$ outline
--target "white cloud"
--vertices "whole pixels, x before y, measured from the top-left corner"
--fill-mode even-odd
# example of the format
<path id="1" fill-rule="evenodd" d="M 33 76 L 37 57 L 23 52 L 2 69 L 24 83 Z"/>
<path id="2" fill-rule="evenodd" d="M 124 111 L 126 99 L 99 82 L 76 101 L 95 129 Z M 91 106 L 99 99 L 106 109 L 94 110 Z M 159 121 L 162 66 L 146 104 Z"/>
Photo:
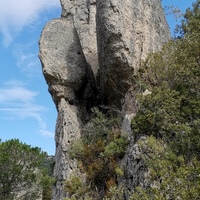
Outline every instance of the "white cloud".
<path id="1" fill-rule="evenodd" d="M 13 49 L 13 53 L 17 60 L 17 62 L 16 64 L 20 71 L 26 74 L 26 76 L 31 77 L 36 77 L 37 75 L 41 75 L 41 65 L 38 58 L 38 49 L 37 51 L 35 50 L 34 52 L 35 45 L 36 47 L 35 42 L 28 42 L 30 43 L 19 44 L 15 44 Z"/>
<path id="2" fill-rule="evenodd" d="M 17 103 L 25 105 L 26 104 L 30 104 L 34 99 L 37 95 L 37 92 L 34 92 L 27 89 L 22 84 L 20 85 L 17 84 L 21 82 L 13 81 L 5 84 L 8 86 L 4 88 L 0 88 L 0 104 L 6 105 L 11 104 L 14 102 Z"/>
<path id="3" fill-rule="evenodd" d="M 37 20 L 38 20 L 40 15 L 42 11 L 60 7 L 60 5 L 59 0 L 19 0 L 15 1 L 11 0 L 0 0 L 0 32 L 2 33 L 3 37 L 3 43 L 6 47 L 7 46 L 12 42 L 13 38 L 14 37 L 22 30 L 24 26 L 29 25 L 33 23 Z"/>
<path id="4" fill-rule="evenodd" d="M 49 138 L 53 138 L 54 134 L 47 130 L 47 125 L 44 119 L 42 117 L 42 113 L 47 110 L 46 109 L 45 107 L 37 104 L 36 102 L 36 98 L 38 94 L 38 92 L 32 91 L 26 88 L 26 85 L 22 82 L 16 80 L 12 80 L 12 81 L 7 82 L 3 88 L 0 88 L 0 114 L 1 118 L 9 120 L 21 120 L 30 119 L 35 120 L 38 124 L 39 133 L 43 136 Z"/>
<path id="5" fill-rule="evenodd" d="M 40 132 L 40 134 L 46 138 L 54 138 L 54 133 L 46 130 L 41 129 Z"/>
<path id="6" fill-rule="evenodd" d="M 46 138 L 53 138 L 54 137 L 54 133 L 47 130 L 47 125 L 41 117 L 37 115 L 38 116 L 35 116 L 39 124 L 39 131 L 40 135 L 41 135 Z"/>

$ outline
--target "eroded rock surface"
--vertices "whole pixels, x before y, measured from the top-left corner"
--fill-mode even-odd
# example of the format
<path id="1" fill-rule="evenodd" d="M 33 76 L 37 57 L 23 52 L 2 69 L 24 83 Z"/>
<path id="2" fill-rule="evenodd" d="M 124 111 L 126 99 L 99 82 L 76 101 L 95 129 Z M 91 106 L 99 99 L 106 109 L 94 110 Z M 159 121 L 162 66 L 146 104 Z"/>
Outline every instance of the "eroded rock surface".
<path id="1" fill-rule="evenodd" d="M 47 24 L 42 32 L 40 40 L 40 51 L 39 55 L 42 65 L 43 73 L 47 83 L 58 112 L 55 137 L 56 145 L 56 161 L 54 170 L 54 174 L 57 179 L 53 192 L 53 200 L 63 200 L 67 194 L 64 190 L 64 183 L 73 173 L 81 175 L 77 166 L 76 161 L 71 159 L 68 152 L 71 142 L 81 137 L 81 130 L 82 126 L 90 115 L 89 108 L 103 104 L 109 109 L 117 110 L 118 115 L 122 118 L 122 130 L 127 135 L 131 142 L 126 154 L 122 161 L 121 165 L 125 168 L 126 177 L 122 181 L 130 191 L 137 185 L 146 185 L 145 170 L 136 141 L 131 136 L 130 122 L 137 112 L 137 103 L 135 100 L 135 93 L 132 81 L 132 76 L 140 66 L 141 60 L 145 58 L 149 52 L 160 50 L 164 43 L 170 39 L 170 35 L 169 28 L 166 21 L 160 0 L 61 0 L 62 12 L 60 19 L 54 19 Z"/>
<path id="2" fill-rule="evenodd" d="M 58 115 L 56 127 L 56 133 L 55 137 L 56 145 L 56 156 L 55 154 L 56 161 L 54 169 L 54 174 L 57 180 L 55 186 L 53 194 L 53 199 L 58 200 L 63 199 L 66 194 L 63 189 L 64 185 L 64 181 L 68 179 L 72 173 L 79 173 L 75 161 L 71 159 L 68 154 L 68 149 L 72 141 L 80 138 L 81 122 L 82 124 L 81 116 L 86 112 L 84 108 L 86 99 L 88 97 L 84 97 L 88 85 L 88 79 L 92 79 L 90 69 L 84 56 L 76 30 L 72 22 L 70 21 L 59 19 L 54 19 L 45 26 L 40 39 L 40 51 L 39 55 L 42 63 L 42 69 L 51 94 L 58 111 Z M 90 96 L 92 91 L 86 96 Z"/>
<path id="3" fill-rule="evenodd" d="M 123 99 L 128 89 L 132 83 L 132 75 L 140 66 L 141 60 L 145 58 L 148 53 L 159 50 L 162 46 L 170 37 L 169 29 L 165 19 L 164 13 L 159 0 L 126 0 L 122 1 L 114 0 L 105 0 L 103 1 L 99 0 L 97 3 L 97 29 L 98 49 L 101 83 L 101 88 L 110 105 L 112 104 L 118 107 L 122 106 L 120 100 Z"/>
<path id="4" fill-rule="evenodd" d="M 96 0 L 65 0 L 61 0 L 62 9 L 62 13 L 61 17 L 68 20 L 73 22 L 79 36 L 83 51 L 87 61 L 90 64 L 96 78 L 97 75 L 99 66 L 98 65 L 97 47 L 96 32 Z"/>
<path id="5" fill-rule="evenodd" d="M 72 100 L 76 98 L 75 95 L 81 88 L 84 82 L 85 75 L 86 71 L 87 63 L 83 54 L 79 39 L 73 24 L 72 22 L 60 19 L 54 19 L 47 24 L 44 29 L 41 36 L 40 43 L 40 53 L 39 55 L 42 62 L 42 68 L 44 76 L 49 87 L 49 90 L 52 95 L 54 101 L 57 107 L 61 98 L 68 100 Z"/>

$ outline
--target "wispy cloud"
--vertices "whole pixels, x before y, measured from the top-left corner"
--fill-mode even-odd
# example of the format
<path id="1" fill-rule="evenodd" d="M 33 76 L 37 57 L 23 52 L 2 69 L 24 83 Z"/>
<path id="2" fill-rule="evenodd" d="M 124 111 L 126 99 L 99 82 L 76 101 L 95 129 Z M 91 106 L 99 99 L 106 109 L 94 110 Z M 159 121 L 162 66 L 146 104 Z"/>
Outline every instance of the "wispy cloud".
<path id="1" fill-rule="evenodd" d="M 28 43 L 19 44 L 15 44 L 12 51 L 17 60 L 16 66 L 17 66 L 19 70 L 27 76 L 30 77 L 34 76 L 35 78 L 38 74 L 41 75 L 41 65 L 38 58 L 38 50 L 34 50 L 35 46 L 36 46 L 35 42 L 30 42 Z"/>
<path id="2" fill-rule="evenodd" d="M 22 82 L 15 80 L 6 83 L 4 87 L 0 88 L 0 117 L 9 120 L 21 120 L 28 119 L 28 118 L 36 120 L 38 124 L 39 130 L 38 130 L 41 135 L 48 138 L 53 138 L 54 134 L 47 130 L 47 126 L 45 120 L 43 120 L 42 115 L 42 113 L 47 109 L 43 106 L 39 105 L 36 103 L 36 99 L 39 93 L 34 91 L 29 90 L 26 85 Z"/>
<path id="3" fill-rule="evenodd" d="M 20 82 L 22 81 L 11 80 L 13 81 L 6 82 L 4 88 L 0 88 L 0 105 L 7 105 L 11 104 L 15 102 L 16 103 L 23 104 L 28 104 L 32 103 L 32 102 L 37 95 L 37 92 L 29 91 L 31 90 L 26 89 L 24 83 Z"/>
<path id="4" fill-rule="evenodd" d="M 39 131 L 42 136 L 46 138 L 54 138 L 54 133 L 43 129 L 39 129 L 41 130 Z"/>
<path id="5" fill-rule="evenodd" d="M 51 9 L 56 8 L 60 6 L 59 0 L 20 0 L 16 1 L 10 0 L 0 0 L 0 31 L 3 36 L 3 43 L 5 46 L 9 46 L 13 39 L 23 28 L 25 26 L 30 25 L 38 20 L 40 15 L 42 11 Z"/>

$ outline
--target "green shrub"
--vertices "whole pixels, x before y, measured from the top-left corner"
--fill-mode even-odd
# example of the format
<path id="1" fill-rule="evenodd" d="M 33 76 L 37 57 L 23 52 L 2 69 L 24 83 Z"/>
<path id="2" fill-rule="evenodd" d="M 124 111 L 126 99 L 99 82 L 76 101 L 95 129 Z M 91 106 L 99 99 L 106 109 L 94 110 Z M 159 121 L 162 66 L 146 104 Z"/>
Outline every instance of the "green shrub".
<path id="1" fill-rule="evenodd" d="M 146 142 L 140 142 L 140 146 L 143 152 L 143 158 L 148 167 L 150 174 L 150 184 L 149 188 L 145 188 L 137 187 L 131 197 L 133 199 L 163 200 L 170 199 L 179 199 L 183 200 L 194 199 L 199 199 L 200 187 L 200 132 L 200 88 L 199 90 L 200 77 L 200 1 L 197 0 L 192 9 L 187 9 L 186 13 L 180 29 L 181 33 L 180 37 L 173 40 L 164 46 L 162 51 L 149 55 L 148 59 L 143 64 L 143 68 L 139 70 L 138 74 L 140 82 L 138 88 L 142 85 L 149 89 L 152 93 L 146 96 L 138 95 L 139 110 L 131 125 L 135 138 L 139 141 L 141 135 L 146 136 Z"/>
<path id="2" fill-rule="evenodd" d="M 95 110 L 93 118 L 85 125 L 83 132 L 83 137 L 80 139 L 82 140 L 74 141 L 69 151 L 71 157 L 77 159 L 80 169 L 86 174 L 87 182 L 86 184 L 90 184 L 91 190 L 95 188 L 108 188 L 114 186 L 116 183 L 117 176 L 123 175 L 123 170 L 118 166 L 118 162 L 123 156 L 126 150 L 127 144 L 128 146 L 128 141 L 125 137 L 121 135 L 119 124 L 117 119 L 109 119 L 102 113 L 97 110 Z"/>
<path id="3" fill-rule="evenodd" d="M 141 199 L 146 199 L 151 200 L 158 199 L 156 200 L 164 199 L 162 200 L 171 199 L 179 199 L 183 200 L 194 199 L 199 199 L 200 183 L 200 175 L 199 177 L 200 169 L 200 162 L 194 157 L 188 164 L 182 155 L 177 156 L 170 147 L 164 142 L 152 136 L 147 137 L 145 142 L 143 141 L 140 142 L 140 147 L 145 153 L 143 154 L 143 158 L 147 165 L 149 169 L 151 186 L 149 188 L 145 188 L 137 187 L 131 197 L 132 200 Z"/>

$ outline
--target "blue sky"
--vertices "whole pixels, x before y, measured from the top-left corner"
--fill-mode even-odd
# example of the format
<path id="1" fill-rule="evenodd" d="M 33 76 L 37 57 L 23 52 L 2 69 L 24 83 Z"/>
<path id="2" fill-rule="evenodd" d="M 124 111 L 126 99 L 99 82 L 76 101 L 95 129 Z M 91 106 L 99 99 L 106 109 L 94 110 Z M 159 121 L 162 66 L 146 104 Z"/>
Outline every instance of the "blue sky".
<path id="1" fill-rule="evenodd" d="M 3 141 L 14 138 L 17 138 L 21 141 L 33 146 L 38 146 L 43 150 L 48 152 L 49 155 L 53 155 L 55 152 L 54 134 L 57 114 L 55 106 L 48 91 L 46 83 L 42 74 L 40 62 L 38 58 L 38 41 L 42 30 L 45 25 L 50 19 L 60 17 L 61 9 L 59 0 L 20 0 L 16 1 L 10 0 L 0 0 L 0 59 L 1 71 L 0 78 L 0 139 Z M 162 0 L 163 5 L 173 5 L 178 7 L 184 12 L 186 8 L 191 6 L 193 1 L 187 0 Z M 167 19 L 171 28 L 172 32 L 177 22 L 172 16 L 167 16 Z"/>

